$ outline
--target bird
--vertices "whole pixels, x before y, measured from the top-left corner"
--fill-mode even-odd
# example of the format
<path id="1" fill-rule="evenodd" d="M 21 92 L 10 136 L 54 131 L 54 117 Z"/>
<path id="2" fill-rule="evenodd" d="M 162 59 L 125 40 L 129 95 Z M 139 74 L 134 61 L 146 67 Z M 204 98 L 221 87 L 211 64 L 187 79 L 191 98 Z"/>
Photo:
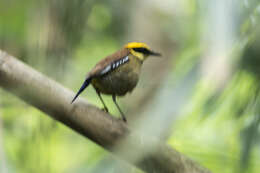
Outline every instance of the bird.
<path id="1" fill-rule="evenodd" d="M 123 96 L 127 94 L 132 92 L 132 91 L 136 86 L 138 82 L 143 62 L 150 56 L 161 56 L 161 54 L 152 50 L 146 43 L 138 42 L 129 42 L 117 51 L 114 53 L 106 57 L 96 64 L 93 69 L 88 72 L 86 76 L 85 80 L 80 88 L 77 93 L 72 100 L 71 105 L 83 91 L 87 87 L 91 84 L 95 90 L 104 107 L 103 110 L 109 113 L 109 111 L 101 95 L 102 94 L 108 95 L 112 95 L 112 99 L 114 103 L 119 111 L 124 122 L 128 122 L 125 115 L 117 103 L 116 96 Z"/>

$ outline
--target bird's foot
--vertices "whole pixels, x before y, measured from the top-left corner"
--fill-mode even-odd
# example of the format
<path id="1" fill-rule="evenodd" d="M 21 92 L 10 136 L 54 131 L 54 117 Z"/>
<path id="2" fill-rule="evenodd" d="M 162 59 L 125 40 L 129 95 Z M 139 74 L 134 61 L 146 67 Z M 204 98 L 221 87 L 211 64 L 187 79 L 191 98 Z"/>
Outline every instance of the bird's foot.
<path id="1" fill-rule="evenodd" d="M 126 123 L 127 123 L 127 119 L 124 117 L 121 119 Z"/>
<path id="2" fill-rule="evenodd" d="M 103 111 L 109 113 L 108 108 L 105 107 L 101 109 Z"/>

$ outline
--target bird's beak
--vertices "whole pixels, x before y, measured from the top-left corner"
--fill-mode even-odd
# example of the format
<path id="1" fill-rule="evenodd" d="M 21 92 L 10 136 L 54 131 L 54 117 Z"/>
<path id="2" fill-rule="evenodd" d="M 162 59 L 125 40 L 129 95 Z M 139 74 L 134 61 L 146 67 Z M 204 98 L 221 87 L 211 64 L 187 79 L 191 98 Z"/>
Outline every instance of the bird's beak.
<path id="1" fill-rule="evenodd" d="M 148 53 L 152 56 L 162 56 L 160 53 L 152 51 L 151 51 Z"/>

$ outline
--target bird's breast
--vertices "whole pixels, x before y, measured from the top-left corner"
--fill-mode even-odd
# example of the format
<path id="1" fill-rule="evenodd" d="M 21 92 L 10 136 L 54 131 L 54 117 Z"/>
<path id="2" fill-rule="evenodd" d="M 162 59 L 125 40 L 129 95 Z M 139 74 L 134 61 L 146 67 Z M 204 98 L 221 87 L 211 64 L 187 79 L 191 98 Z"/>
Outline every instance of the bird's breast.
<path id="1" fill-rule="evenodd" d="M 102 93 L 112 95 L 124 96 L 127 92 L 131 92 L 136 86 L 138 82 L 140 72 L 141 68 L 141 63 L 137 61 L 134 59 L 130 59 L 129 63 L 125 64 L 111 72 L 103 76 L 96 78 L 95 77 L 92 81 L 92 85 L 95 86 L 93 87 Z"/>

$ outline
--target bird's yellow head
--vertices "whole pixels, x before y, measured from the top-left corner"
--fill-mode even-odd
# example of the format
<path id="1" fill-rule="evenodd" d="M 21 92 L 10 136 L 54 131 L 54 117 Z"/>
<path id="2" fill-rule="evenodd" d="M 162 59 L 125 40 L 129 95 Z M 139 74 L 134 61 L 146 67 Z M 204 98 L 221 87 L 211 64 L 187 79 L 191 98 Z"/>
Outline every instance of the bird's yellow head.
<path id="1" fill-rule="evenodd" d="M 142 61 L 143 61 L 150 55 L 157 56 L 161 56 L 161 54 L 156 52 L 152 51 L 149 46 L 144 43 L 138 42 L 131 42 L 127 44 L 124 47 L 130 50 L 131 55 L 132 54 Z"/>

